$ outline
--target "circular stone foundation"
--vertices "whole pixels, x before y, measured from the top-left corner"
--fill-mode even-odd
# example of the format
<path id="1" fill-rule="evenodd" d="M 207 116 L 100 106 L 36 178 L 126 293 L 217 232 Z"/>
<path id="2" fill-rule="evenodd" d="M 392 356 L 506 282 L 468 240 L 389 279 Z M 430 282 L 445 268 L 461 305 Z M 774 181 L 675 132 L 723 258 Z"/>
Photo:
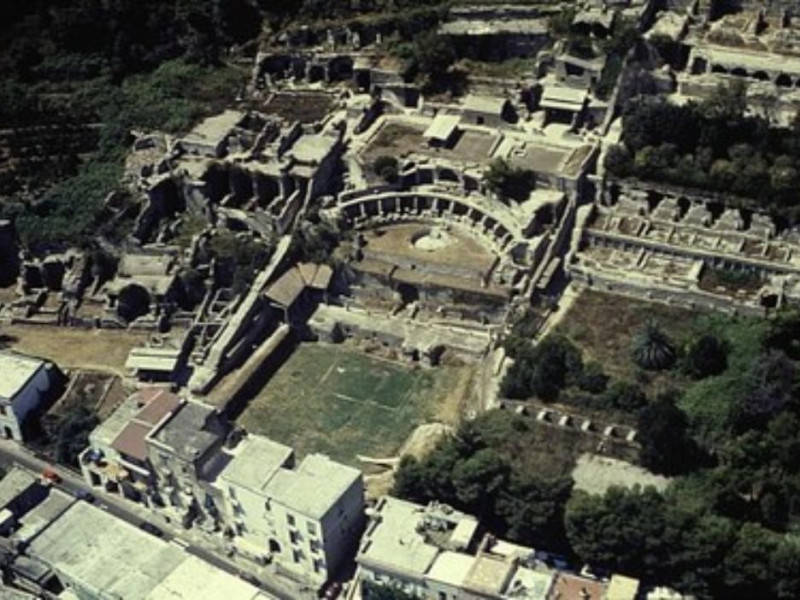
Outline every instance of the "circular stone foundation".
<path id="1" fill-rule="evenodd" d="M 428 252 L 432 252 L 446 247 L 455 242 L 454 238 L 444 229 L 439 227 L 434 227 L 414 234 L 411 239 L 411 243 L 416 249 Z"/>

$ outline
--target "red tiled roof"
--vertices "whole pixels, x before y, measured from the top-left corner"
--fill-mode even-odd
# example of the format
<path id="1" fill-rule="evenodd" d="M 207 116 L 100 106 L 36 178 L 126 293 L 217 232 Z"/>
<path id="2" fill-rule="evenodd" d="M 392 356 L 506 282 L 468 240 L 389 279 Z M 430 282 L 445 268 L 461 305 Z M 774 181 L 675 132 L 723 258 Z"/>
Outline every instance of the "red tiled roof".
<path id="1" fill-rule="evenodd" d="M 140 410 L 134 418 L 134 420 L 144 422 L 153 425 L 157 424 L 167 414 L 174 411 L 181 404 L 181 398 L 175 394 L 163 388 L 146 388 L 139 393 L 147 391 L 149 398 L 146 405 Z M 156 393 L 151 393 L 150 390 L 156 390 Z"/>
<path id="2" fill-rule="evenodd" d="M 147 448 L 145 438 L 152 428 L 151 424 L 130 421 L 123 429 L 114 440 L 111 445 L 115 449 L 122 454 L 143 461 L 147 459 Z"/>
<path id="3" fill-rule="evenodd" d="M 284 307 L 290 307 L 302 293 L 305 287 L 305 281 L 297 268 L 291 268 L 273 283 L 270 286 L 265 292 L 266 296 Z"/>

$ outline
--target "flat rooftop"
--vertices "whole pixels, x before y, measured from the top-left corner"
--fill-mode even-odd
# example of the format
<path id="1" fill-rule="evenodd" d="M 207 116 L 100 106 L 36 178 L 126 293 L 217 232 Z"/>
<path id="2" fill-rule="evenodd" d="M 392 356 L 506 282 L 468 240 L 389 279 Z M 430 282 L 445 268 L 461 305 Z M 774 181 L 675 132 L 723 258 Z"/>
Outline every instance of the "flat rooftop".
<path id="1" fill-rule="evenodd" d="M 463 587 L 475 560 L 475 556 L 451 551 L 447 551 L 439 554 L 426 576 L 427 579 L 438 582 L 444 583 L 450 586 L 457 588 Z"/>
<path id="2" fill-rule="evenodd" d="M 220 478 L 239 486 L 255 490 L 263 490 L 274 475 L 293 458 L 294 452 L 291 448 L 265 437 L 251 434 L 244 438 L 233 450 L 231 460 L 220 474 Z"/>
<path id="3" fill-rule="evenodd" d="M 351 486 L 362 478 L 361 471 L 333 461 L 325 455 L 311 454 L 304 459 L 296 470 L 284 469 L 278 470 L 265 487 L 266 493 L 277 501 L 308 517 L 319 520 L 325 516 Z"/>
<path id="4" fill-rule="evenodd" d="M 208 118 L 199 123 L 184 139 L 184 141 L 195 144 L 215 144 L 219 142 L 230 133 L 232 129 L 238 125 L 243 119 L 245 115 L 238 111 L 230 110 L 226 110 L 222 113 Z"/>
<path id="5" fill-rule="evenodd" d="M 0 509 L 4 508 L 16 498 L 20 494 L 32 486 L 37 483 L 37 478 L 32 472 L 18 467 L 13 467 L 0 481 Z"/>
<path id="6" fill-rule="evenodd" d="M 520 600 L 547 600 L 551 589 L 553 587 L 555 576 L 554 572 L 535 570 L 527 567 L 519 566 L 514 572 L 506 593 Z"/>
<path id="7" fill-rule="evenodd" d="M 322 162 L 334 149 L 338 142 L 338 138 L 330 135 L 320 134 L 305 134 L 300 136 L 295 143 L 287 153 L 301 163 L 310 164 L 316 164 Z"/>
<path id="8" fill-rule="evenodd" d="M 11 352 L 0 352 L 0 392 L 0 399 L 11 399 L 23 389 L 27 383 L 46 363 L 40 359 L 31 357 Z"/>
<path id="9" fill-rule="evenodd" d="M 214 410 L 196 402 L 187 402 L 161 427 L 155 435 L 155 439 L 174 449 L 177 454 L 187 461 L 203 454 L 219 439 L 220 435 L 205 428 L 209 416 L 213 414 Z"/>
<path id="10" fill-rule="evenodd" d="M 270 598 L 256 587 L 240 578 L 223 571 L 196 557 L 190 556 L 183 561 L 161 582 L 146 596 L 147 600 L 174 600 L 178 599 L 193 600 L 257 600 Z"/>
<path id="11" fill-rule="evenodd" d="M 429 508 L 385 495 L 378 503 L 375 514 L 363 538 L 357 561 L 367 566 L 372 565 L 420 577 L 428 573 L 439 555 L 446 551 L 450 537 L 459 523 L 464 520 L 476 522 L 475 518 L 453 510 L 446 513 L 433 514 Z M 465 561 L 458 559 L 446 560 L 437 571 L 439 577 L 458 579 L 463 573 Z M 420 530 L 427 527 L 427 531 Z"/>
<path id="12" fill-rule="evenodd" d="M 513 561 L 507 560 L 505 558 L 484 553 L 476 556 L 469 573 L 465 581 L 465 585 L 469 588 L 483 593 L 500 596 L 505 588 L 509 580 L 514 569 L 514 565 Z"/>
<path id="13" fill-rule="evenodd" d="M 599 581 L 564 573 L 557 573 L 553 590 L 553 597 L 563 600 L 605 600 L 606 584 Z"/>
<path id="14" fill-rule="evenodd" d="M 144 600 L 153 589 L 187 557 L 182 550 L 139 529 L 85 502 L 76 502 L 53 523 L 31 542 L 27 554 L 43 561 L 68 580 L 79 582 L 81 587 L 93 595 L 108 598 L 117 597 L 129 600 Z"/>
<path id="15" fill-rule="evenodd" d="M 75 497 L 51 486 L 47 491 L 47 497 L 40 503 L 23 515 L 19 520 L 21 526 L 12 536 L 16 542 L 27 542 L 32 539 L 47 527 L 69 508 L 76 501 Z"/>

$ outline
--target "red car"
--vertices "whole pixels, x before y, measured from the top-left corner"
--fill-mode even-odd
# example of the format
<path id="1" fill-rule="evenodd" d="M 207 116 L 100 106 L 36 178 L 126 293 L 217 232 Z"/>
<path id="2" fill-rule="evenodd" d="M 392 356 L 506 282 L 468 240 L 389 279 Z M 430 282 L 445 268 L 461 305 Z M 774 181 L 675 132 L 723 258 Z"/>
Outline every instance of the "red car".
<path id="1" fill-rule="evenodd" d="M 44 468 L 41 474 L 41 477 L 44 483 L 48 483 L 55 484 L 61 482 L 61 478 L 58 474 L 53 468 L 48 466 Z"/>

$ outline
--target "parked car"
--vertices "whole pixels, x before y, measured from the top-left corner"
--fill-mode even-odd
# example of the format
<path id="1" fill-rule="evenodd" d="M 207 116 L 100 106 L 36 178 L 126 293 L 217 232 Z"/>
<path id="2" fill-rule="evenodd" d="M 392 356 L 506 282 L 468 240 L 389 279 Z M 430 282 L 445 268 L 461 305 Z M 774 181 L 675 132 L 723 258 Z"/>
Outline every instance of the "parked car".
<path id="1" fill-rule="evenodd" d="M 149 522 L 144 521 L 139 524 L 139 528 L 157 537 L 163 537 L 164 533 L 161 529 Z"/>
<path id="2" fill-rule="evenodd" d="M 323 597 L 326 600 L 335 600 L 339 596 L 342 591 L 342 587 L 341 583 L 337 582 L 333 582 L 328 585 Z"/>
<path id="3" fill-rule="evenodd" d="M 82 489 L 78 489 L 75 494 L 76 498 L 84 501 L 90 503 L 94 503 L 95 499 L 94 495 L 90 492 L 86 490 Z"/>
<path id="4" fill-rule="evenodd" d="M 60 476 L 53 467 L 48 466 L 43 469 L 41 474 L 41 478 L 43 483 L 48 484 L 56 484 L 61 482 L 62 480 Z"/>
<path id="5" fill-rule="evenodd" d="M 260 587 L 261 583 L 254 575 L 243 570 L 239 571 L 239 577 L 243 580 L 257 587 Z"/>

